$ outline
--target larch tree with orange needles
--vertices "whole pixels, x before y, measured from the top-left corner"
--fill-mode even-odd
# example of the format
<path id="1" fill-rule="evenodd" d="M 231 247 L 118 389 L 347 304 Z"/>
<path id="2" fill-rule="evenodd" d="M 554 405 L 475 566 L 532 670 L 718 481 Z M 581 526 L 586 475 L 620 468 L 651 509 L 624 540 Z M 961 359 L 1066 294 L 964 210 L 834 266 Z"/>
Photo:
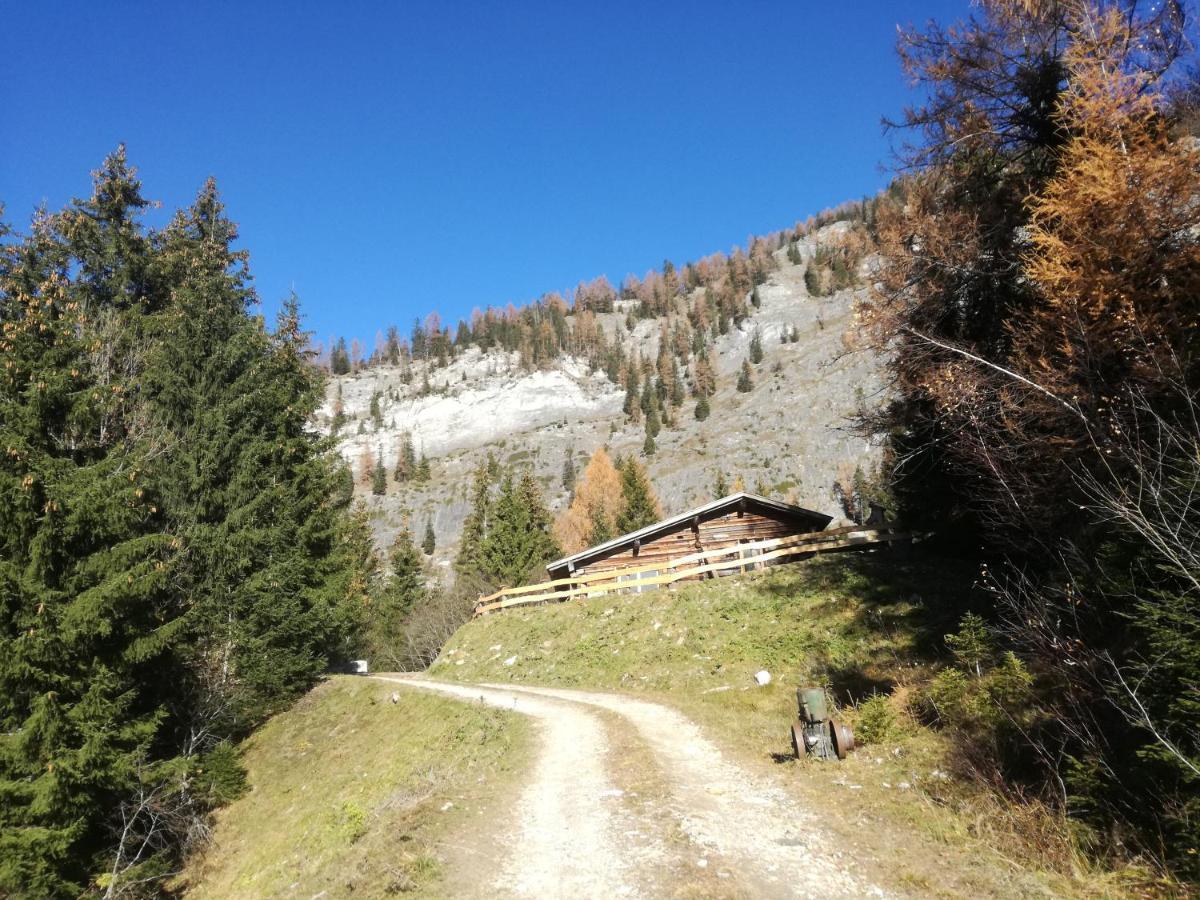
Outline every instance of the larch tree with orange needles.
<path id="1" fill-rule="evenodd" d="M 555 525 L 555 534 L 564 552 L 570 554 L 617 535 L 617 521 L 623 510 L 624 502 L 621 477 L 604 446 L 595 451 L 576 483 L 575 496 L 570 506 L 559 518 Z"/>

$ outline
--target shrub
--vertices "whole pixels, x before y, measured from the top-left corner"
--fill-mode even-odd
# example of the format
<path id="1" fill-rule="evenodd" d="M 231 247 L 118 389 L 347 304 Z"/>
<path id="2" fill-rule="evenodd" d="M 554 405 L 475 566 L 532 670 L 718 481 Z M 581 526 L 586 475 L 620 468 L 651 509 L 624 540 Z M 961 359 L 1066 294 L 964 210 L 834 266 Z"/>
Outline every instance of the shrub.
<path id="1" fill-rule="evenodd" d="M 855 729 L 856 741 L 864 745 L 884 743 L 895 735 L 898 729 L 897 717 L 888 696 L 881 694 L 876 694 L 859 705 Z"/>

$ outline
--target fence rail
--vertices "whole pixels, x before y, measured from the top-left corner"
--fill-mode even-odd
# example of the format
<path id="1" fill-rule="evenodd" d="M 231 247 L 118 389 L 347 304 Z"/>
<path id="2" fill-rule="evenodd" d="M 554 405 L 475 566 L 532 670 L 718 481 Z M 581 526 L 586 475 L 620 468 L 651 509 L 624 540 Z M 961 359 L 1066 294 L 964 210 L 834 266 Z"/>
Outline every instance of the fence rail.
<path id="1" fill-rule="evenodd" d="M 736 570 L 744 571 L 769 562 L 781 562 L 791 557 L 866 547 L 909 539 L 909 535 L 895 532 L 890 529 L 850 526 L 836 529 L 711 548 L 676 558 L 649 564 L 602 571 L 501 590 L 479 599 L 474 610 L 474 616 L 517 606 L 605 596 L 610 593 L 636 591 L 668 585 L 686 579 Z"/>

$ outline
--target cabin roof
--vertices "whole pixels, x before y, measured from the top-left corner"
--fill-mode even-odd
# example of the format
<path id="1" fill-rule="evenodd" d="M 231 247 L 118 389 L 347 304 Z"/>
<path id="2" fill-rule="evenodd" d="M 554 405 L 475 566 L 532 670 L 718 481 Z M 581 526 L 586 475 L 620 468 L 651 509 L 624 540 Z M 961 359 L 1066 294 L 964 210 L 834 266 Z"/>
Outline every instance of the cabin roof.
<path id="1" fill-rule="evenodd" d="M 669 532 L 697 517 L 703 520 L 722 514 L 744 502 L 747 509 L 754 509 L 779 516 L 802 520 L 812 524 L 815 531 L 823 530 L 832 521 L 832 517 L 796 505 L 769 499 L 756 494 L 742 491 L 727 496 L 612 539 L 550 563 L 545 567 L 551 572 L 572 564 L 578 565 L 604 555 L 613 550 Z"/>

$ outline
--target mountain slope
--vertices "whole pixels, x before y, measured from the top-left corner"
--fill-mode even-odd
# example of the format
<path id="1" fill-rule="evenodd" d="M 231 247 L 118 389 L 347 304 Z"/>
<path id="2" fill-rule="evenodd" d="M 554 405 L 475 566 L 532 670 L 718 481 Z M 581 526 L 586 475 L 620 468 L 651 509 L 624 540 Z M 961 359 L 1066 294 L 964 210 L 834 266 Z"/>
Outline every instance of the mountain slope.
<path id="1" fill-rule="evenodd" d="M 850 431 L 849 420 L 861 403 L 877 402 L 883 388 L 878 356 L 844 353 L 842 336 L 852 325 L 855 289 L 813 298 L 805 288 L 805 260 L 844 232 L 842 223 L 826 227 L 797 242 L 801 263 L 790 263 L 784 250 L 776 251 L 778 266 L 758 289 L 762 306 L 712 343 L 718 387 L 706 422 L 693 418 L 694 399 L 689 397 L 657 439 L 657 454 L 644 460 L 667 513 L 711 499 L 718 474 L 730 483 L 740 475 L 748 487 L 837 514 L 830 487 L 840 471 L 872 467 L 879 449 Z M 374 497 L 360 476 L 357 489 L 369 508 L 377 539 L 385 547 L 405 520 L 418 535 L 429 520 L 437 536 L 437 561 L 447 567 L 467 510 L 470 473 L 491 451 L 500 463 L 529 466 L 543 485 L 553 510 L 562 509 L 568 497 L 561 480 L 565 457 L 572 453 L 578 470 L 597 447 L 607 444 L 612 453 L 641 455 L 645 431 L 622 414 L 623 391 L 579 359 L 563 358 L 547 370 L 521 371 L 516 354 L 470 348 L 443 368 L 429 369 L 416 362 L 407 384 L 399 367 L 381 366 L 331 379 L 318 425 L 328 430 L 339 391 L 347 421 L 340 432 L 339 451 L 361 477 L 364 452 L 381 453 L 390 473 L 397 459 L 400 435 L 406 431 L 432 462 L 433 478 L 423 485 L 389 483 L 387 496 Z M 627 350 L 653 359 L 663 319 L 640 319 L 627 330 L 628 305 L 619 302 L 615 312 L 597 316 L 611 338 L 619 332 Z M 763 342 L 764 360 L 754 368 L 755 388 L 739 394 L 734 382 L 756 332 Z M 369 411 L 373 394 L 379 397 L 382 427 L 376 428 Z M 426 378 L 433 393 L 422 396 Z M 794 330 L 799 340 L 783 342 Z"/>

